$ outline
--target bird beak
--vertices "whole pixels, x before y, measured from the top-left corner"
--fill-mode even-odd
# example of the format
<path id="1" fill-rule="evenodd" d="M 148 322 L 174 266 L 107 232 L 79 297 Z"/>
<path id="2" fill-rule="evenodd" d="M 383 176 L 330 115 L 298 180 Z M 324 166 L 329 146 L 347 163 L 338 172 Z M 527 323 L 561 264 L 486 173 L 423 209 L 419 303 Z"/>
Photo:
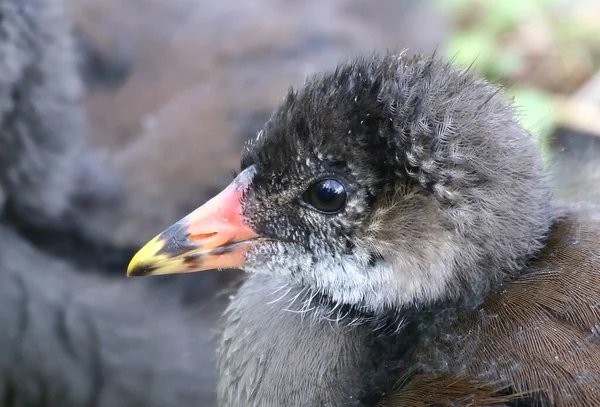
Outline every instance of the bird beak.
<path id="1" fill-rule="evenodd" d="M 194 272 L 220 268 L 235 268 L 244 266 L 246 251 L 263 240 L 251 227 L 243 223 L 242 210 L 242 201 L 254 174 L 254 167 L 250 167 L 237 176 L 235 180 L 218 195 L 190 214 L 167 229 L 149 242 L 132 258 L 127 271 L 127 276 L 140 276 Z"/>

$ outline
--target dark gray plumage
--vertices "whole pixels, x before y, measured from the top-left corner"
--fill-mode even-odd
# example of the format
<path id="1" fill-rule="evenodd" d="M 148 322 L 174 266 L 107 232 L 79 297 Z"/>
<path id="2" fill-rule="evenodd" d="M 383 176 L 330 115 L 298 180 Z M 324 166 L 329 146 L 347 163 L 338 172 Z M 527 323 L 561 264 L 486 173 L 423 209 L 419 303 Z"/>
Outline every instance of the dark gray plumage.
<path id="1" fill-rule="evenodd" d="M 218 391 L 221 406 L 247 405 L 252 406 L 325 406 L 358 405 L 362 383 L 361 372 L 368 371 L 376 367 L 368 350 L 373 341 L 368 332 L 372 329 L 363 323 L 352 326 L 338 322 L 327 307 L 317 307 L 311 311 L 302 311 L 308 294 L 303 288 L 290 285 L 287 279 L 258 275 L 250 277 L 236 296 L 225 315 L 226 326 L 221 339 L 218 368 L 220 377 Z"/>
<path id="2" fill-rule="evenodd" d="M 48 407 L 78 407 L 88 405 L 111 407 L 120 406 L 213 406 L 212 347 L 208 346 L 210 331 L 197 312 L 183 309 L 177 300 L 148 289 L 147 285 L 118 281 L 99 276 L 83 274 L 63 261 L 46 255 L 30 245 L 4 223 L 0 227 L 0 310 L 0 406 L 5 407 L 33 406 Z"/>
<path id="3" fill-rule="evenodd" d="M 98 253 L 97 248 L 110 248 L 109 242 L 85 242 L 86 232 L 79 229 L 74 213 L 84 216 L 85 206 L 100 206 L 107 216 L 115 213 L 115 189 L 103 175 L 110 170 L 99 165 L 85 143 L 85 126 L 80 104 L 81 87 L 78 78 L 69 22 L 61 0 L 0 0 L 0 396 L 0 407 L 157 406 L 210 406 L 214 404 L 214 377 L 211 333 L 199 308 L 184 307 L 177 287 L 160 289 L 154 284 L 86 273 L 90 269 L 102 270 L 103 264 L 91 264 L 82 268 L 80 259 L 112 256 L 110 251 Z M 59 254 L 50 247 L 60 245 L 68 240 L 70 247 Z M 88 200 L 83 204 L 77 201 L 83 197 Z"/>

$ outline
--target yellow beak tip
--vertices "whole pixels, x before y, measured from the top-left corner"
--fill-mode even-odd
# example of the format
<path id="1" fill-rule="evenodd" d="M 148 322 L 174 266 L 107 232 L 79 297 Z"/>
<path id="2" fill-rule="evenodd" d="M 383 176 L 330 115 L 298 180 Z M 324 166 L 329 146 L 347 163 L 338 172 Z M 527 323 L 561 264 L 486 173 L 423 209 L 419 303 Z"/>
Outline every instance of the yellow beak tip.
<path id="1" fill-rule="evenodd" d="M 144 267 L 137 263 L 131 262 L 128 267 L 127 270 L 127 277 L 131 277 L 142 276 L 148 274 L 147 271 L 148 271 L 146 267 Z"/>
<path id="2" fill-rule="evenodd" d="M 153 274 L 152 271 L 156 269 L 156 265 L 161 261 L 164 256 L 158 255 L 156 254 L 164 247 L 164 242 L 160 241 L 158 236 L 149 242 L 133 256 L 129 264 L 127 270 L 127 277 L 149 275 Z"/>

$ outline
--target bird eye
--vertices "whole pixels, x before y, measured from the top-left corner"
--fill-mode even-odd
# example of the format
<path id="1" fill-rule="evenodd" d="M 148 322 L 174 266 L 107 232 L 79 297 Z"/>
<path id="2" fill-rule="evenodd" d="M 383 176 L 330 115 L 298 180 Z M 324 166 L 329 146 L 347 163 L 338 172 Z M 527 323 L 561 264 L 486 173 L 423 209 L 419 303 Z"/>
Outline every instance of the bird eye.
<path id="1" fill-rule="evenodd" d="M 326 213 L 334 213 L 340 211 L 345 205 L 347 197 L 345 188 L 339 181 L 332 179 L 326 179 L 316 183 L 306 190 L 302 197 L 303 201 L 319 211 Z"/>

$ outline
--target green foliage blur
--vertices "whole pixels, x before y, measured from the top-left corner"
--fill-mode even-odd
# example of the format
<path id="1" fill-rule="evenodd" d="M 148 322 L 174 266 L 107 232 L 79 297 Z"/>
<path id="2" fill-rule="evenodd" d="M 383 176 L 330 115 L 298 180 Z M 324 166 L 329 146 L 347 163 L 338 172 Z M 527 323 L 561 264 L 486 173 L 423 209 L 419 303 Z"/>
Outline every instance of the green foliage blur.
<path id="1" fill-rule="evenodd" d="M 451 15 L 456 29 L 443 47 L 443 53 L 460 65 L 471 66 L 490 80 L 505 86 L 509 97 L 513 97 L 520 113 L 520 122 L 542 142 L 555 130 L 558 106 L 557 100 L 574 94 L 600 67 L 600 0 L 436 0 L 440 7 Z"/>

